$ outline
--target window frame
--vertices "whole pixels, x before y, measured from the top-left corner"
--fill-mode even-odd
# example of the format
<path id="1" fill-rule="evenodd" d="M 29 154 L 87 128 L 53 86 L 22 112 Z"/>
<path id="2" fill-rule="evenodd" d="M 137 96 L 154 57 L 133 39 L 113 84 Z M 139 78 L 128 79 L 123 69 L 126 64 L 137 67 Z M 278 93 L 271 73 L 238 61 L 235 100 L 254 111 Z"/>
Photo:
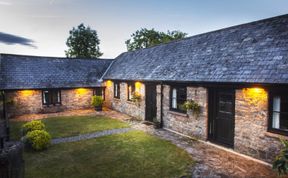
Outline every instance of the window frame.
<path id="1" fill-rule="evenodd" d="M 127 83 L 127 101 L 132 101 L 132 98 L 130 98 L 132 95 L 135 91 L 135 83 L 131 82 Z M 131 86 L 132 92 L 131 90 L 131 95 L 130 97 L 130 93 L 129 86 Z"/>
<path id="2" fill-rule="evenodd" d="M 187 101 L 187 86 L 177 85 L 170 85 L 170 95 L 169 99 L 170 107 L 169 105 L 170 111 L 172 111 L 186 114 L 188 112 L 185 110 L 180 110 L 182 109 L 178 108 L 179 100 L 183 100 L 183 102 Z M 173 103 L 172 104 L 173 100 L 172 98 L 173 94 L 173 89 L 176 89 L 176 102 L 177 108 L 174 108 L 172 107 Z M 186 96 L 184 100 L 182 98 L 180 99 L 179 97 L 180 95 L 178 91 L 180 90 L 178 89 L 184 89 Z"/>
<path id="3" fill-rule="evenodd" d="M 42 105 L 47 106 L 51 106 L 51 105 L 55 106 L 58 105 L 62 105 L 62 99 L 61 90 L 59 89 L 43 89 L 42 92 Z M 52 104 L 50 101 L 45 103 L 44 100 L 45 99 L 44 94 L 47 90 L 49 94 L 50 93 L 53 93 L 48 95 L 50 95 L 49 97 L 51 101 L 52 99 Z M 54 96 L 52 95 L 56 93 L 57 95 L 57 101 L 58 99 L 58 93 L 59 95 L 59 100 L 61 101 L 57 102 L 59 101 L 55 102 L 53 101 L 54 99 L 53 100 Z"/>
<path id="4" fill-rule="evenodd" d="M 113 93 L 114 97 L 115 98 L 120 99 L 120 82 L 113 82 L 113 91 L 114 95 Z M 117 84 L 117 92 L 115 91 L 116 89 L 115 85 L 116 86 Z"/>
<path id="5" fill-rule="evenodd" d="M 267 131 L 273 133 L 288 136 L 288 131 L 286 131 L 278 129 L 272 127 L 273 123 L 273 100 L 275 96 L 280 96 L 280 103 L 281 101 L 281 97 L 283 96 L 288 97 L 288 95 L 287 91 L 281 90 L 271 90 L 270 92 L 269 90 L 268 101 L 268 124 Z M 280 112 L 279 112 L 281 115 L 281 105 L 280 108 Z"/>
<path id="6" fill-rule="evenodd" d="M 98 89 L 101 89 L 101 95 L 97 95 L 98 96 L 102 96 L 102 97 L 105 102 L 105 87 L 97 87 L 93 89 L 93 96 L 96 95 L 97 91 L 96 93 L 97 88 Z"/>

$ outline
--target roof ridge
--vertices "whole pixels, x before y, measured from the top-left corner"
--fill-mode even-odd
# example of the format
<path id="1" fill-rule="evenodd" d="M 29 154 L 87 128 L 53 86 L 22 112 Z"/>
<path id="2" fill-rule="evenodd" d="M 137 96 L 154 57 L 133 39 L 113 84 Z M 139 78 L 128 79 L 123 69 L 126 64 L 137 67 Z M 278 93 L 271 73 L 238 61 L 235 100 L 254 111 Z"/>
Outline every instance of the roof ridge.
<path id="1" fill-rule="evenodd" d="M 165 43 L 158 44 L 150 47 L 138 49 L 136 50 L 124 52 L 121 54 L 133 52 L 144 50 L 145 50 L 162 46 L 174 43 L 181 41 L 189 40 L 189 39 L 197 37 L 204 35 L 210 34 L 226 30 L 236 28 L 241 26 L 245 26 L 253 24 L 256 24 L 261 22 L 270 21 L 273 19 L 275 19 L 283 17 L 288 16 L 288 14 L 282 14 L 284 15 L 280 15 L 263 19 L 261 19 L 250 22 L 240 24 L 227 27 L 222 28 L 215 30 L 214 30 L 207 32 L 202 33 L 191 36 L 181 39 L 174 40 L 169 42 Z M 115 59 L 120 56 L 120 55 L 115 58 Z"/>
<path id="2" fill-rule="evenodd" d="M 63 60 L 68 59 L 66 60 L 70 59 L 69 60 L 71 59 L 74 60 L 72 59 L 89 60 L 116 60 L 112 58 L 75 58 L 59 57 L 45 56 L 29 55 L 13 54 L 4 53 L 0 53 L 1 56 L 9 56 L 24 57 L 39 58 L 48 58 L 52 60 L 61 59 L 65 59 Z"/>

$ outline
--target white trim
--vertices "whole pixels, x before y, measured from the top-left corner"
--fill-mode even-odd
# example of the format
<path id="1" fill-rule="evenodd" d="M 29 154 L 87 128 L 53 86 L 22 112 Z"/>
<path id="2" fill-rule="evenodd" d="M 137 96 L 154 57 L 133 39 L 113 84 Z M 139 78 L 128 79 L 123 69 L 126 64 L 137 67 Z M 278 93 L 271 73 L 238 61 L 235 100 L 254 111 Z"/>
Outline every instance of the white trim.
<path id="1" fill-rule="evenodd" d="M 263 165 L 268 166 L 272 168 L 272 165 L 271 164 L 261 160 L 254 158 L 250 156 L 245 155 L 237 152 L 231 149 L 223 147 L 219 145 L 212 143 L 208 141 L 199 140 L 190 136 L 186 135 L 183 134 L 173 130 L 165 128 L 163 128 L 163 129 L 168 131 L 182 136 L 185 137 L 195 140 L 199 141 L 200 142 L 217 148 L 228 152 L 234 154 L 238 156 L 244 157 L 244 158 L 249 160 L 254 161 Z"/>

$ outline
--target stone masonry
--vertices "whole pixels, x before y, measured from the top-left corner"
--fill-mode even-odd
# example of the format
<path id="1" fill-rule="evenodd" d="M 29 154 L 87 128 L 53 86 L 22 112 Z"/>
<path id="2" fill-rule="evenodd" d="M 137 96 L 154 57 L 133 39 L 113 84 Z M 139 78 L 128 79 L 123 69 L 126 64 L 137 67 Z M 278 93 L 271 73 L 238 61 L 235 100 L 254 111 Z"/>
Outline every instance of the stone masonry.
<path id="1" fill-rule="evenodd" d="M 105 103 L 106 106 L 116 110 L 134 117 L 140 120 L 144 120 L 145 118 L 145 85 L 141 83 L 140 91 L 138 91 L 141 95 L 142 99 L 139 103 L 131 102 L 133 101 L 128 101 L 128 91 L 127 87 L 128 87 L 127 83 L 123 82 L 120 83 L 120 99 L 116 98 L 114 98 L 114 87 L 113 82 L 107 80 L 106 85 L 105 96 L 106 100 Z"/>
<path id="2" fill-rule="evenodd" d="M 180 113 L 172 111 L 170 111 L 170 99 L 169 101 L 170 93 L 170 86 L 164 84 L 163 89 L 163 116 L 164 128 L 167 128 L 189 136 L 195 137 L 206 141 L 207 135 L 207 125 L 208 117 L 207 90 L 202 87 L 187 87 L 187 100 L 192 99 L 196 101 L 201 107 L 201 112 L 198 116 L 193 113 L 188 111 L 187 114 Z M 160 99 L 161 89 L 160 84 L 157 87 L 157 108 L 160 108 Z M 160 109 L 157 109 L 157 116 L 160 120 Z"/>
<path id="3" fill-rule="evenodd" d="M 279 139 L 284 137 L 267 132 L 268 114 L 268 98 L 267 94 L 262 99 L 262 101 L 257 101 L 257 103 L 251 102 L 244 94 L 244 89 L 236 90 L 235 103 L 235 128 L 234 147 L 234 151 L 271 163 L 273 162 L 277 153 L 279 153 L 281 146 Z M 200 87 L 187 87 L 187 99 L 192 99 L 201 105 L 201 114 L 197 117 L 190 112 L 186 114 L 170 111 L 170 85 L 163 85 L 163 116 L 164 128 L 172 130 L 188 136 L 194 137 L 206 141 L 208 138 L 207 132 L 208 122 L 208 94 L 207 89 Z M 157 119 L 160 120 L 161 85 L 157 85 Z"/>
<path id="4" fill-rule="evenodd" d="M 87 89 L 82 88 L 78 89 L 71 89 L 61 90 L 61 105 L 51 106 L 46 106 L 42 104 L 42 90 L 25 90 L 11 91 L 7 91 L 6 94 L 7 109 L 8 117 L 12 117 L 21 115 L 26 114 L 47 113 L 54 112 L 58 112 L 66 110 L 78 109 L 87 108 L 91 108 L 91 98 L 93 94 L 93 89 Z"/>
<path id="5" fill-rule="evenodd" d="M 267 132 L 268 116 L 268 98 L 266 92 L 266 97 L 262 98 L 261 101 L 257 101 L 257 103 L 249 101 L 249 98 L 245 97 L 245 93 L 243 88 L 243 90 L 236 90 L 235 113 L 235 128 L 234 147 L 235 151 L 266 161 L 271 163 L 274 159 L 280 148 L 279 135 L 274 134 Z"/>
<path id="6" fill-rule="evenodd" d="M 6 103 L 7 108 L 6 109 L 8 116 L 9 117 L 13 117 L 19 115 L 27 114 L 32 113 L 40 113 L 42 108 L 42 91 L 40 90 L 21 90 L 17 91 L 6 91 L 6 98 L 5 98 L 7 105 Z"/>

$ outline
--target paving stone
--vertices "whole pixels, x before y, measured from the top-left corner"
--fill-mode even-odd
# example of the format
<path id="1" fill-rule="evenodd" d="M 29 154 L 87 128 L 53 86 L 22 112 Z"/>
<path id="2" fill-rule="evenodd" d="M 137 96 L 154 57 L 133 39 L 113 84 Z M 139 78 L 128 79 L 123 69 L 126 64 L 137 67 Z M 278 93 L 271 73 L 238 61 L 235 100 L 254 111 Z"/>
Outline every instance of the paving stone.
<path id="1" fill-rule="evenodd" d="M 76 142 L 78 141 L 90 139 L 105 136 L 115 134 L 123 133 L 133 130 L 130 128 L 123 128 L 121 129 L 115 129 L 107 130 L 91 133 L 78 135 L 78 136 L 67 137 L 61 138 L 52 139 L 51 143 L 54 144 L 64 143 L 69 142 Z"/>

